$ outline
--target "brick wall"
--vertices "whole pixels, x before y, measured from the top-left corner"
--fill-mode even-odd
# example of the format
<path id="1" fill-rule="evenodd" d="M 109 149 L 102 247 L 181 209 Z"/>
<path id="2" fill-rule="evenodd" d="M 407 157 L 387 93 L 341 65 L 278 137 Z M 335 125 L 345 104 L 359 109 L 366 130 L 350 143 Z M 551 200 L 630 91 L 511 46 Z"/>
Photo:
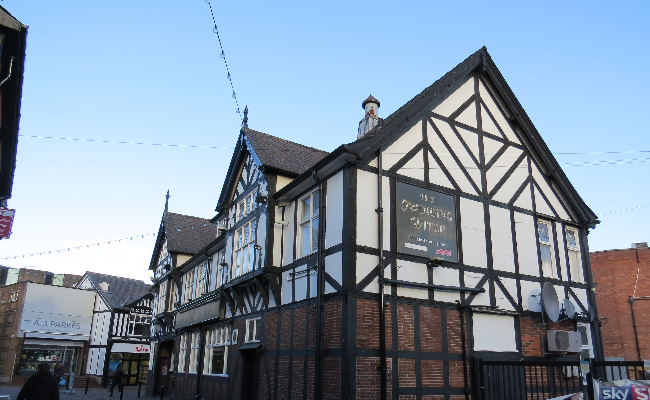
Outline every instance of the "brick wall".
<path id="1" fill-rule="evenodd" d="M 379 305 L 377 300 L 357 299 L 357 334 L 356 341 L 357 347 L 369 349 L 379 349 Z M 391 309 L 390 305 L 385 308 L 386 342 L 386 349 L 392 349 L 392 333 L 391 326 L 392 324 Z"/>
<path id="2" fill-rule="evenodd" d="M 590 253 L 592 269 L 594 280 L 598 285 L 596 298 L 600 317 L 608 318 L 601 326 L 604 351 L 606 357 L 623 357 L 627 360 L 637 360 L 638 357 L 630 304 L 628 300 L 632 297 L 650 296 L 650 249 L 626 249 Z M 650 332 L 645 328 L 650 322 L 650 300 L 636 300 L 633 304 L 641 353 L 641 359 L 650 359 Z"/>

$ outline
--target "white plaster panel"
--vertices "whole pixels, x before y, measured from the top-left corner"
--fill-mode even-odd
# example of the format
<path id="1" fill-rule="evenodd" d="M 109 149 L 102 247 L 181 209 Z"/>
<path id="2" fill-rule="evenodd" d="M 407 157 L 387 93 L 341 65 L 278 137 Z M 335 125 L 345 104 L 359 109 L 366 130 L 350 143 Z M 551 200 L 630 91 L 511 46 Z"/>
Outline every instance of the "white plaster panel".
<path id="1" fill-rule="evenodd" d="M 375 158 L 369 162 L 368 165 L 368 166 L 378 168 L 378 160 L 379 159 Z"/>
<path id="2" fill-rule="evenodd" d="M 516 279 L 504 278 L 500 278 L 501 283 L 503 284 L 507 291 L 510 296 L 512 297 L 516 304 L 518 304 L 518 294 L 517 283 Z M 497 306 L 506 309 L 511 310 L 515 310 L 507 299 L 503 299 L 507 302 L 506 307 L 501 307 L 499 299 L 497 297 Z"/>
<path id="3" fill-rule="evenodd" d="M 296 238 L 295 228 L 294 224 L 295 214 L 295 202 L 293 202 L 288 205 L 284 207 L 284 221 L 289 224 L 284 226 L 283 231 L 283 260 L 282 265 L 287 265 L 294 261 L 294 246 Z"/>
<path id="4" fill-rule="evenodd" d="M 459 271 L 455 269 L 440 267 L 433 267 L 433 280 L 434 284 L 439 285 L 459 287 L 460 286 Z M 452 303 L 459 300 L 460 300 L 460 293 L 456 292 L 434 291 L 434 300 L 439 301 Z"/>
<path id="5" fill-rule="evenodd" d="M 454 153 L 461 162 L 476 185 L 480 188 L 481 186 L 481 175 L 477 165 L 472 158 L 448 123 L 439 120 L 435 120 L 436 125 L 440 130 L 442 134 Z"/>
<path id="6" fill-rule="evenodd" d="M 566 260 L 566 249 L 564 243 L 564 235 L 562 225 L 561 223 L 555 223 L 555 229 L 557 233 L 557 246 L 559 257 L 559 262 L 561 269 L 562 276 L 562 280 L 567 281 L 569 276 L 568 271 Z"/>
<path id="7" fill-rule="evenodd" d="M 563 202 L 559 199 L 550 187 L 535 164 L 533 164 L 532 169 L 532 174 L 539 187 L 547 198 L 554 210 L 558 213 L 559 217 L 570 222 L 571 218 L 562 206 Z"/>
<path id="8" fill-rule="evenodd" d="M 527 210 L 533 211 L 532 200 L 531 183 L 524 188 L 513 205 Z"/>
<path id="9" fill-rule="evenodd" d="M 356 282 L 357 284 L 371 272 L 378 264 L 378 256 L 370 255 L 362 253 L 357 253 L 356 260 Z M 367 287 L 363 289 L 364 292 L 379 293 L 378 285 L 376 284 L 377 280 L 374 280 L 375 283 L 370 283 Z"/>
<path id="10" fill-rule="evenodd" d="M 539 282 L 535 282 L 523 280 L 520 280 L 522 303 L 521 305 L 523 310 L 536 310 L 541 309 L 541 296 L 536 297 L 532 300 L 530 296 L 533 291 L 538 291 L 536 292 L 541 293 L 541 286 Z M 535 304 L 530 304 L 530 301 L 534 301 L 535 301 Z"/>
<path id="11" fill-rule="evenodd" d="M 357 244 L 375 248 L 377 248 L 378 234 L 377 236 L 378 222 L 378 217 L 375 211 L 378 205 L 377 190 L 377 182 L 378 178 L 376 174 L 360 170 L 357 173 Z M 388 187 L 385 187 L 386 191 L 388 191 Z"/>
<path id="12" fill-rule="evenodd" d="M 474 94 L 474 78 L 470 76 L 470 78 L 439 105 L 433 110 L 434 112 L 447 117 L 454 112 L 466 101 Z"/>
<path id="13" fill-rule="evenodd" d="M 517 352 L 517 348 L 515 332 L 514 317 L 505 315 L 483 314 L 475 313 L 472 318 L 474 343 L 474 351 L 509 352 Z"/>
<path id="14" fill-rule="evenodd" d="M 460 198 L 461 219 L 463 259 L 464 264 L 483 268 L 487 268 L 487 262 L 484 217 L 484 212 L 482 203 L 464 198 Z"/>
<path id="15" fill-rule="evenodd" d="M 420 151 L 413 156 L 403 167 L 398 170 L 399 174 L 413 178 L 419 180 L 424 181 L 424 170 L 423 153 L 424 152 Z"/>
<path id="16" fill-rule="evenodd" d="M 326 224 L 325 247 L 328 248 L 338 244 L 342 242 L 343 216 L 343 173 L 342 170 L 327 180 L 326 201 Z"/>
<path id="17" fill-rule="evenodd" d="M 263 247 L 258 253 L 258 257 L 261 257 L 262 261 L 262 266 L 264 266 L 265 258 L 266 255 L 264 254 L 267 248 L 266 244 L 268 224 L 267 219 L 267 213 L 261 213 L 258 220 L 257 231 L 256 243 Z"/>
<path id="18" fill-rule="evenodd" d="M 477 129 L 477 122 L 476 103 L 472 102 L 455 120 L 459 122 L 470 126 Z"/>
<path id="19" fill-rule="evenodd" d="M 495 293 L 496 305 L 499 309 L 511 311 L 514 311 L 515 309 L 510 302 L 499 286 L 495 283 Z"/>
<path id="20" fill-rule="evenodd" d="M 282 220 L 282 208 L 275 208 L 275 221 L 273 229 L 274 240 L 273 245 L 273 266 L 282 266 L 282 237 L 283 229 L 284 225 L 277 223 Z"/>
<path id="21" fill-rule="evenodd" d="M 332 254 L 325 257 L 325 271 L 335 280 L 340 284 L 342 284 L 342 252 L 339 252 Z"/>
<path id="22" fill-rule="evenodd" d="M 537 250 L 537 246 L 534 221 L 532 216 L 516 212 L 515 213 L 515 228 L 517 247 L 518 252 L 519 270 L 520 274 L 534 276 L 540 276 Z"/>
<path id="23" fill-rule="evenodd" d="M 510 126 L 505 117 L 501 112 L 492 99 L 492 98 L 488 93 L 482 82 L 479 85 L 479 91 L 481 98 L 487 106 L 489 111 L 497 122 L 498 125 L 505 134 L 506 137 L 511 141 L 516 143 L 521 144 L 517 136 Z"/>
<path id="24" fill-rule="evenodd" d="M 422 122 L 420 120 L 406 132 L 401 135 L 397 140 L 383 151 L 382 156 L 382 169 L 388 170 L 401 159 L 418 144 L 422 141 Z"/>
<path id="25" fill-rule="evenodd" d="M 426 264 L 417 263 L 401 260 L 397 260 L 397 279 L 410 282 L 428 283 L 428 273 Z M 428 289 L 422 289 L 398 287 L 396 293 L 400 296 L 424 299 L 428 299 Z"/>
<path id="26" fill-rule="evenodd" d="M 390 225 L 391 219 L 389 209 L 390 211 L 390 179 L 384 175 L 382 178 L 382 203 L 384 211 L 383 214 L 383 249 L 386 250 L 390 249 Z"/>
<path id="27" fill-rule="evenodd" d="M 475 306 L 475 305 L 479 305 L 490 306 L 489 281 L 486 281 L 483 286 L 485 292 L 477 294 L 471 304 Z M 473 272 L 463 272 L 464 274 L 465 286 L 475 288 L 484 275 Z"/>
<path id="28" fill-rule="evenodd" d="M 509 210 L 493 206 L 489 206 L 492 246 L 493 268 L 502 271 L 515 272 L 515 267 L 512 235 L 510 214 Z"/>
<path id="29" fill-rule="evenodd" d="M 276 304 L 274 296 L 270 292 L 268 303 L 269 301 L 269 309 L 275 307 L 276 307 L 277 304 Z M 271 291 L 273 290 L 269 288 L 269 291 Z"/>
<path id="30" fill-rule="evenodd" d="M 587 310 L 590 308 L 588 298 L 587 289 L 582 289 L 572 288 L 572 289 L 576 296 Z"/>
<path id="31" fill-rule="evenodd" d="M 449 188 L 454 190 L 454 187 L 440 167 L 437 162 L 429 152 L 428 156 L 429 170 L 429 181 L 430 183 Z"/>
<path id="32" fill-rule="evenodd" d="M 473 154 L 478 160 L 480 155 L 479 146 L 479 137 L 476 133 L 472 132 L 458 126 L 457 129 L 464 142 L 465 142 L 470 149 Z"/>
<path id="33" fill-rule="evenodd" d="M 230 233 L 226 235 L 225 242 L 226 240 L 225 247 L 225 262 L 228 263 L 232 270 L 232 266 L 234 265 L 232 257 L 233 249 L 233 235 L 234 234 Z"/>
<path id="34" fill-rule="evenodd" d="M 281 291 L 282 295 L 281 296 L 282 304 L 288 304 L 293 301 L 292 297 L 293 293 L 292 282 L 293 281 L 289 280 L 291 278 L 290 273 L 294 272 L 294 269 L 288 270 L 282 273 L 281 285 L 282 289 Z"/>
<path id="35" fill-rule="evenodd" d="M 460 167 L 453 158 L 440 138 L 433 128 L 431 128 L 428 134 L 428 139 L 432 149 L 447 169 L 454 180 L 463 192 L 473 194 L 477 194 L 464 174 Z M 437 126 L 441 126 L 447 124 L 444 122 L 436 119 L 434 123 Z"/>
<path id="36" fill-rule="evenodd" d="M 483 131 L 499 137 L 503 138 L 503 136 L 498 129 L 496 125 L 487 111 L 484 105 L 481 105 L 481 117 L 482 121 L 481 122 Z"/>
<path id="37" fill-rule="evenodd" d="M 281 175 L 277 175 L 276 178 L 276 192 L 280 190 L 290 183 L 291 183 L 293 179 Z"/>
<path id="38" fill-rule="evenodd" d="M 485 159 L 486 164 L 490 162 L 496 153 L 503 147 L 503 143 L 495 140 L 488 137 L 483 137 L 483 143 Z"/>
<path id="39" fill-rule="evenodd" d="M 524 158 L 517 166 L 498 191 L 493 195 L 492 199 L 505 203 L 509 203 L 512 198 L 528 176 L 527 160 Z M 488 171 L 486 175 L 488 191 L 492 190 L 508 170 L 511 165 L 516 161 L 517 156 L 517 152 L 521 153 L 521 150 L 517 149 L 511 147 L 502 155 Z"/>
<path id="40" fill-rule="evenodd" d="M 556 215 L 555 214 L 552 209 L 540 193 L 537 187 L 533 186 L 534 193 L 535 199 L 536 212 L 552 217 Z"/>

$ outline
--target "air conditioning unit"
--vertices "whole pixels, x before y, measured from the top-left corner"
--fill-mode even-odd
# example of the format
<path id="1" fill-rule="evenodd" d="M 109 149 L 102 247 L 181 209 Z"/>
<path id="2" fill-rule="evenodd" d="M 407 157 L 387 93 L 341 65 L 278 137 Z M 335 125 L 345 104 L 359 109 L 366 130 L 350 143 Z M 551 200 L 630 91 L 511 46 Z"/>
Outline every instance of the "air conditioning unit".
<path id="1" fill-rule="evenodd" d="M 579 332 L 564 331 L 558 330 L 549 330 L 547 333 L 547 338 L 548 350 L 551 352 L 557 352 L 580 353 L 582 349 L 581 336 Z"/>

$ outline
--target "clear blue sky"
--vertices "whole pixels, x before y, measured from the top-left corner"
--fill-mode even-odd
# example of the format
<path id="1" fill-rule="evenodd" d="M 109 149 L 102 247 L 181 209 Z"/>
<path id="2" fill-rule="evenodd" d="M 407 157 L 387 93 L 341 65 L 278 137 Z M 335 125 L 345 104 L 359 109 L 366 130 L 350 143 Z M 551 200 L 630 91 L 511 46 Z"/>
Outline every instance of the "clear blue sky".
<path id="1" fill-rule="evenodd" d="M 20 134 L 28 135 L 225 147 L 225 149 L 202 149 L 87 143 L 20 137 L 13 197 L 8 205 L 17 210 L 12 239 L 0 241 L 0 258 L 28 254 L 25 258 L 0 262 L 13 267 L 32 267 L 58 272 L 82 273 L 87 270 L 147 279 L 154 236 L 51 255 L 33 256 L 29 254 L 157 232 L 168 188 L 171 192 L 170 211 L 212 218 L 240 125 L 208 5 L 204 0 L 172 1 L 4 0 L 0 4 L 29 27 Z M 249 105 L 250 128 L 328 151 L 354 139 L 363 112 L 360 104 L 370 93 L 381 101 L 380 116 L 386 117 L 484 44 L 552 152 L 650 151 L 646 121 L 650 108 L 650 84 L 645 72 L 649 63 L 650 2 L 507 2 L 463 1 L 361 2 L 211 1 L 240 106 Z M 580 194 L 597 214 L 650 203 L 650 192 L 644 178 L 650 163 L 563 168 Z M 628 247 L 633 242 L 650 241 L 650 207 L 600 216 L 602 222 L 589 236 L 592 251 Z M 559 163 L 648 158 L 648 153 L 557 156 Z"/>

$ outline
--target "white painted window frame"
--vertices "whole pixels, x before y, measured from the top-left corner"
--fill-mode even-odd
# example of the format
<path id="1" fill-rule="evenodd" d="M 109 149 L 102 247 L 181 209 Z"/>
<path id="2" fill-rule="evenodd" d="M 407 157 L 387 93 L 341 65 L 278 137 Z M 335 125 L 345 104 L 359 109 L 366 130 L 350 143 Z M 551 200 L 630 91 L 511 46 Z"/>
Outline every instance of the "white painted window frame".
<path id="1" fill-rule="evenodd" d="M 9 298 L 9 302 L 14 302 L 18 301 L 18 297 L 19 291 L 12 291 L 10 294 Z"/>
<path id="2" fill-rule="evenodd" d="M 220 326 L 218 327 L 214 327 L 206 331 L 206 341 L 204 359 L 204 364 L 203 373 L 206 374 L 222 376 L 227 376 L 227 368 L 228 346 L 230 343 L 230 326 Z M 212 366 L 214 351 L 214 349 L 223 348 L 224 356 L 224 369 L 220 372 L 212 371 Z"/>
<path id="3" fill-rule="evenodd" d="M 568 263 L 568 267 L 571 277 L 571 281 L 576 282 L 584 282 L 584 272 L 582 264 L 581 254 L 580 249 L 580 238 L 578 229 L 571 227 L 565 227 L 566 234 L 567 252 Z M 571 245 L 569 241 L 570 232 L 574 235 L 575 241 L 575 245 Z"/>
<path id="4" fill-rule="evenodd" d="M 319 218 L 319 206 L 314 214 L 314 198 L 319 196 L 319 191 L 316 189 L 298 199 L 298 214 L 297 212 L 298 221 L 297 236 L 296 234 L 297 242 L 296 246 L 298 253 L 298 258 L 305 257 L 318 251 L 318 244 L 314 245 L 314 241 L 312 236 L 313 232 L 313 222 L 320 223 Z M 309 251 L 303 251 L 303 229 L 306 225 L 308 228 L 309 236 L 308 240 L 309 246 Z M 304 203 L 306 199 L 309 199 L 309 216 L 304 218 L 303 219 Z M 319 198 L 319 203 L 323 200 Z"/>
<path id="5" fill-rule="evenodd" d="M 195 298 L 197 298 L 208 292 L 208 279 L 210 272 L 209 261 L 205 261 L 197 267 L 198 276 L 197 277 L 197 283 L 196 294 Z"/>
<path id="6" fill-rule="evenodd" d="M 194 295 L 196 278 L 196 268 L 193 268 L 185 274 L 183 278 L 184 286 L 184 304 L 194 299 Z"/>
<path id="7" fill-rule="evenodd" d="M 197 371 L 199 354 L 201 345 L 201 336 L 200 331 L 196 330 L 191 332 L 191 340 L 190 359 L 190 363 L 188 371 L 190 373 L 196 373 Z"/>
<path id="8" fill-rule="evenodd" d="M 234 249 L 233 254 L 233 278 L 235 278 L 253 271 L 255 268 L 256 255 L 255 248 L 257 232 L 257 219 L 252 219 L 240 227 L 235 232 L 235 238 L 233 245 Z M 248 242 L 246 242 L 246 232 L 248 232 Z"/>
<path id="9" fill-rule="evenodd" d="M 187 347 L 187 338 L 188 334 L 186 333 L 181 333 L 178 362 L 179 362 L 177 372 L 185 372 L 185 363 Z"/>
<path id="10" fill-rule="evenodd" d="M 261 338 L 256 334 L 261 333 L 261 329 L 260 325 L 261 323 L 261 319 L 259 316 L 258 318 L 246 319 L 246 332 L 245 339 L 244 343 L 260 342 Z M 251 322 L 254 330 L 250 331 L 251 326 Z"/>
<path id="11" fill-rule="evenodd" d="M 556 260 L 555 259 L 555 249 L 553 237 L 553 224 L 549 221 L 538 218 L 537 225 L 539 241 L 540 261 L 542 265 L 542 276 L 545 277 L 558 279 Z M 544 248 L 548 248 L 550 256 L 550 273 L 546 270 L 544 266 L 543 255 Z M 539 233 L 541 225 L 546 226 L 548 233 L 548 241 L 544 241 L 540 233 Z"/>

